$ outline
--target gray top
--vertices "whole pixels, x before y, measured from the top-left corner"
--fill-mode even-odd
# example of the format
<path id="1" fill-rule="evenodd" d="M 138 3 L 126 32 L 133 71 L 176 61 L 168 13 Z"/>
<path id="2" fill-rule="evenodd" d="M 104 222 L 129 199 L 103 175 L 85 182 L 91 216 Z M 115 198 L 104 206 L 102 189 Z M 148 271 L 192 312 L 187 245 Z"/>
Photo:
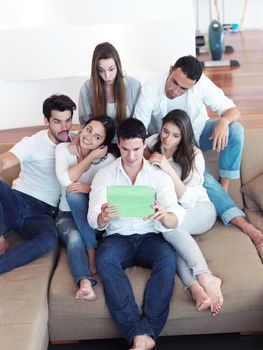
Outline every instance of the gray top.
<path id="1" fill-rule="evenodd" d="M 82 86 L 80 90 L 79 99 L 79 121 L 81 125 L 84 125 L 87 120 L 93 116 L 92 99 L 92 95 L 90 83 L 90 78 Z M 126 88 L 127 104 L 127 109 L 129 113 L 128 117 L 132 117 L 134 113 L 134 109 L 140 93 L 141 87 L 141 83 L 136 79 L 128 76 L 124 78 L 124 83 Z"/>

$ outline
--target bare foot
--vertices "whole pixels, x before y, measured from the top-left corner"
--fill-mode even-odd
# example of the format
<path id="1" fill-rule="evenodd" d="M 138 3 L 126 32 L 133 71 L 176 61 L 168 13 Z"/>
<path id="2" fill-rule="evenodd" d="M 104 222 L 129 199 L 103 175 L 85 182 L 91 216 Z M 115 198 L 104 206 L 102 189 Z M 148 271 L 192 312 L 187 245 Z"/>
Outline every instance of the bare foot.
<path id="1" fill-rule="evenodd" d="M 259 230 L 253 225 L 247 221 L 244 217 L 240 216 L 233 218 L 231 221 L 232 224 L 240 228 L 244 233 L 248 235 L 257 249 L 263 247 L 263 233 Z"/>
<path id="2" fill-rule="evenodd" d="M 213 316 L 217 314 L 220 310 L 223 304 L 223 297 L 221 289 L 222 282 L 221 279 L 209 273 L 202 273 L 198 275 L 198 280 L 200 284 L 204 289 L 208 296 L 210 297 L 211 301 L 210 309 Z"/>
<path id="3" fill-rule="evenodd" d="M 207 294 L 204 289 L 199 283 L 198 281 L 191 283 L 190 288 L 193 299 L 196 301 L 196 309 L 197 311 L 201 311 L 206 309 L 210 307 L 211 303 L 211 299 L 210 298 Z"/>
<path id="4" fill-rule="evenodd" d="M 85 300 L 92 301 L 96 300 L 97 297 L 92 287 L 91 282 L 87 279 L 82 279 L 80 282 L 80 287 L 77 292 L 76 295 L 76 299 L 80 299 Z"/>
<path id="5" fill-rule="evenodd" d="M 131 349 L 129 350 L 150 350 L 154 348 L 155 346 L 155 341 L 149 336 L 145 334 L 144 335 L 140 335 L 136 336 L 135 337 L 133 341 L 133 345 Z"/>
<path id="6" fill-rule="evenodd" d="M 89 267 L 90 271 L 93 275 L 97 274 L 97 272 L 95 262 L 95 248 L 87 248 L 87 252 L 89 261 Z"/>
<path id="7" fill-rule="evenodd" d="M 0 255 L 4 254 L 9 247 L 9 245 L 7 241 L 4 237 L 5 236 L 0 236 Z"/>

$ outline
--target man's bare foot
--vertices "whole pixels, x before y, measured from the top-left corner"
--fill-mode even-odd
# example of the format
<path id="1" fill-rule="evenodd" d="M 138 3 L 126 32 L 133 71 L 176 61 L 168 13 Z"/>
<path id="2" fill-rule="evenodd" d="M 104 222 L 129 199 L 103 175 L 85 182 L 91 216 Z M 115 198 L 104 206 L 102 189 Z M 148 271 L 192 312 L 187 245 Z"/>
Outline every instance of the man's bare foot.
<path id="1" fill-rule="evenodd" d="M 210 298 L 207 294 L 204 289 L 199 283 L 198 281 L 191 283 L 190 288 L 193 299 L 196 301 L 196 309 L 197 311 L 201 311 L 206 309 L 210 307 L 211 303 L 211 299 Z"/>
<path id="2" fill-rule="evenodd" d="M 89 263 L 89 267 L 90 271 L 93 275 L 97 274 L 96 266 L 95 261 L 95 248 L 87 248 L 87 251 Z"/>
<path id="3" fill-rule="evenodd" d="M 92 301 L 96 300 L 97 297 L 92 287 L 91 282 L 87 279 L 82 279 L 80 282 L 80 287 L 77 292 L 76 295 L 76 299 L 80 299 L 85 300 Z"/>
<path id="4" fill-rule="evenodd" d="M 5 236 L 0 236 L 0 255 L 4 254 L 9 247 L 9 245 L 7 241 L 4 237 Z"/>
<path id="5" fill-rule="evenodd" d="M 240 216 L 233 218 L 231 221 L 232 224 L 240 228 L 244 233 L 248 235 L 257 249 L 263 247 L 263 233 L 259 230 L 253 225 L 246 220 L 247 219 L 241 216 Z"/>
<path id="6" fill-rule="evenodd" d="M 129 350 L 150 350 L 154 348 L 155 346 L 155 341 L 149 336 L 145 334 L 144 335 L 140 335 L 136 336 L 135 337 L 133 341 L 133 345 L 131 349 Z"/>
<path id="7" fill-rule="evenodd" d="M 222 282 L 221 279 L 209 273 L 202 273 L 197 276 L 200 284 L 204 289 L 208 296 L 210 297 L 211 301 L 210 309 L 213 316 L 217 314 L 220 310 L 223 304 L 223 297 L 221 289 Z"/>

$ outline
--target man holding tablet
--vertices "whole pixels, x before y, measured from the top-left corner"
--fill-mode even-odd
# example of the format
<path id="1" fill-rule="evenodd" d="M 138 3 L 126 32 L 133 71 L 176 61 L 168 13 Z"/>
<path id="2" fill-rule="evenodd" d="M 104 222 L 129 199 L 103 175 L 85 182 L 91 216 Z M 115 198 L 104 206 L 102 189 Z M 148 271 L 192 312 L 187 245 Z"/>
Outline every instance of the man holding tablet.
<path id="1" fill-rule="evenodd" d="M 155 348 L 155 341 L 165 324 L 168 316 L 170 299 L 173 291 L 174 277 L 176 269 L 176 254 L 172 247 L 165 241 L 160 233 L 168 230 L 172 230 L 180 224 L 186 215 L 184 209 L 178 205 L 173 183 L 170 177 L 157 167 L 150 165 L 143 157 L 143 153 L 146 146 L 146 130 L 142 122 L 136 119 L 130 118 L 123 121 L 119 126 L 117 132 L 118 144 L 121 156 L 110 165 L 102 169 L 95 175 L 92 186 L 88 216 L 88 221 L 93 228 L 105 231 L 105 239 L 97 251 L 97 269 L 104 285 L 106 303 L 118 327 L 133 349 L 140 350 L 149 350 Z M 153 214 L 146 218 L 139 216 L 134 217 L 120 216 L 118 205 L 112 205 L 108 202 L 107 189 L 112 186 L 141 186 L 147 186 L 154 189 L 156 199 L 153 203 Z M 135 300 L 130 282 L 123 270 L 134 265 L 150 268 L 152 272 L 144 293 L 143 310 L 141 315 Z"/>

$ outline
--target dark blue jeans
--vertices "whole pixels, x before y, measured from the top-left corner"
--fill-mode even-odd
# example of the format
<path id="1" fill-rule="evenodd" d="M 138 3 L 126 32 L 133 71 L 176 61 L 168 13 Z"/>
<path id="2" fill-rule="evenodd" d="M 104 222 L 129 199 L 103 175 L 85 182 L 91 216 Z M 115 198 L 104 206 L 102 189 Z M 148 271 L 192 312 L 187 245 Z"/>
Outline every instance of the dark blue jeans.
<path id="1" fill-rule="evenodd" d="M 126 236 L 115 234 L 108 237 L 105 240 L 99 247 L 96 257 L 98 272 L 103 282 L 106 302 L 111 313 L 120 330 L 128 342 L 132 343 L 133 338 L 137 335 L 147 334 L 155 339 L 159 335 L 167 320 L 169 309 L 169 305 L 173 290 L 176 267 L 176 254 L 172 247 L 163 239 L 162 235 L 151 233 L 141 235 L 137 234 Z M 135 299 L 130 282 L 124 270 L 134 265 L 141 266 L 152 270 L 151 276 L 145 289 L 141 315 Z"/>
<path id="2" fill-rule="evenodd" d="M 0 180 L 0 235 L 3 235 L 4 230 L 4 226 L 10 227 L 16 230 L 25 241 L 10 249 L 4 254 L 0 256 L 0 273 L 6 272 L 30 262 L 40 257 L 46 253 L 57 247 L 57 233 L 54 221 L 52 217 L 52 207 L 49 205 L 35 198 L 18 191 L 14 190 L 4 182 Z"/>

